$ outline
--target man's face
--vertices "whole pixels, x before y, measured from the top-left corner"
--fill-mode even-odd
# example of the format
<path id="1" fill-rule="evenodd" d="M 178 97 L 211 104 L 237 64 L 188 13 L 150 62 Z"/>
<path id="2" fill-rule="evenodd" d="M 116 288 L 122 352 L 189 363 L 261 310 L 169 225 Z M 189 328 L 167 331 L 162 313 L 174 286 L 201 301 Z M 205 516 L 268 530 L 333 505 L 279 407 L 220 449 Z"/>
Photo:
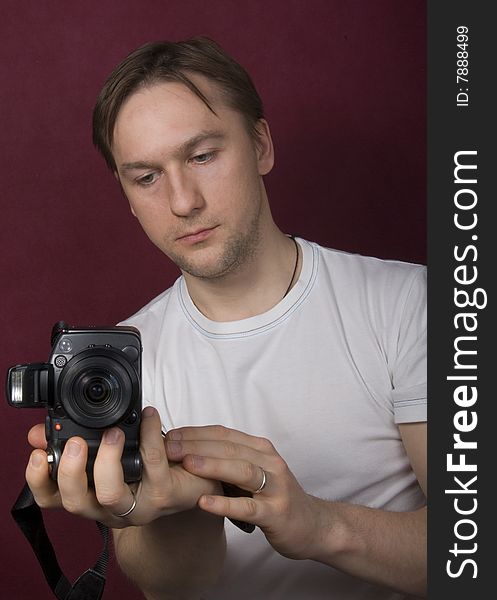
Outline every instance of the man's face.
<path id="1" fill-rule="evenodd" d="M 242 115 L 223 104 L 215 85 L 197 75 L 193 80 L 207 97 L 216 113 L 212 113 L 204 103 L 184 85 L 174 82 L 160 82 L 135 92 L 123 105 L 116 120 L 112 149 L 117 168 L 117 174 L 134 214 L 151 240 L 185 272 L 198 277 L 212 278 L 231 273 L 253 255 L 269 215 L 269 211 L 261 177 L 271 169 L 273 162 L 272 147 L 268 132 L 263 123 L 261 143 L 256 145 L 247 131 Z"/>

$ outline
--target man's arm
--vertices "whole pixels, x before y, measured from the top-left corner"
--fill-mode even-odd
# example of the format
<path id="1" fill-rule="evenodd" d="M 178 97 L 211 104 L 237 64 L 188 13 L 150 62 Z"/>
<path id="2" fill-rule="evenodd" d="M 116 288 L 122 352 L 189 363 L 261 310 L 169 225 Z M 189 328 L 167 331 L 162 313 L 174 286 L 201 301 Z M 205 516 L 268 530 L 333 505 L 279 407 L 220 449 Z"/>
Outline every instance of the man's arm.
<path id="1" fill-rule="evenodd" d="M 186 469 L 197 475 L 228 482 L 250 491 L 257 490 L 261 484 L 262 468 L 266 474 L 266 484 L 260 493 L 253 497 L 231 498 L 215 495 L 207 495 L 200 498 L 199 506 L 207 512 L 256 524 L 262 529 L 273 548 L 281 554 L 294 559 L 311 559 L 327 564 L 354 576 L 412 595 L 424 596 L 426 587 L 426 509 L 409 512 L 395 512 L 318 499 L 305 493 L 282 458 L 269 441 L 221 427 L 175 429 L 168 433 L 167 453 L 171 460 L 181 461 Z M 422 488 L 426 480 L 426 465 L 425 424 L 402 425 L 402 434 L 406 448 Z"/>
<path id="2" fill-rule="evenodd" d="M 147 525 L 114 530 L 114 541 L 117 558 L 121 568 L 143 593 L 148 600 L 178 600 L 199 598 L 201 593 L 206 590 L 217 580 L 225 556 L 224 519 L 204 512 L 197 508 L 170 516 L 160 518 Z"/>
<path id="3" fill-rule="evenodd" d="M 141 428 L 141 451 L 144 467 L 142 480 L 135 490 L 125 483 L 120 461 L 124 442 L 123 432 L 117 428 L 110 430 L 103 437 L 94 465 L 94 488 L 88 486 L 85 469 L 87 458 L 87 444 L 82 438 L 73 438 L 67 443 L 59 465 L 57 485 L 49 476 L 46 452 L 42 450 L 46 445 L 43 425 L 37 426 L 29 433 L 30 443 L 35 447 L 26 470 L 26 478 L 38 505 L 43 508 L 63 507 L 70 512 L 105 524 L 114 529 L 118 561 L 126 573 L 150 600 L 195 598 L 217 579 L 224 560 L 225 548 L 223 518 L 199 510 L 196 506 L 199 497 L 206 493 L 221 493 L 220 484 L 191 475 L 180 465 L 169 466 L 162 437 L 160 420 L 156 411 L 150 408 L 144 410 Z M 136 498 L 136 508 L 126 517 L 114 516 L 128 510 L 133 501 L 133 493 Z"/>
<path id="4" fill-rule="evenodd" d="M 368 580 L 391 587 L 397 590 L 424 597 L 426 593 L 427 550 L 426 545 L 427 538 L 426 507 L 412 512 L 393 512 L 337 503 L 324 503 L 322 510 L 326 525 L 322 528 L 326 534 L 316 559 Z M 423 493 L 427 496 L 427 423 L 410 423 L 399 426 L 401 436 L 413 469 Z M 332 540 L 335 535 L 339 540 Z"/>

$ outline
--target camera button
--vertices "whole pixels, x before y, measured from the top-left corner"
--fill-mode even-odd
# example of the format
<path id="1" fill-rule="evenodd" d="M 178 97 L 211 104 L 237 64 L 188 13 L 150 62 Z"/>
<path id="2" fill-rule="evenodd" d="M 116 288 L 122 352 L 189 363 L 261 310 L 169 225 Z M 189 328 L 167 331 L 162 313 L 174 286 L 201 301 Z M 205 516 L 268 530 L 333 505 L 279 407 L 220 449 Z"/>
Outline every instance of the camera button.
<path id="1" fill-rule="evenodd" d="M 55 366 L 59 368 L 63 368 L 66 364 L 67 362 L 67 358 L 64 356 L 60 355 L 56 357 L 54 361 Z"/>
<path id="2" fill-rule="evenodd" d="M 139 349 L 134 346 L 126 346 L 121 350 L 127 355 L 128 359 L 134 362 L 135 361 L 139 358 Z"/>
<path id="3" fill-rule="evenodd" d="M 138 418 L 138 414 L 135 412 L 137 411 L 133 411 L 128 417 L 125 422 L 125 424 L 130 425 L 134 424 L 137 420 Z"/>
<path id="4" fill-rule="evenodd" d="M 59 346 L 60 351 L 64 352 L 65 353 L 69 353 L 71 352 L 73 347 L 72 344 L 71 340 L 67 338 L 65 338 L 60 341 Z"/>

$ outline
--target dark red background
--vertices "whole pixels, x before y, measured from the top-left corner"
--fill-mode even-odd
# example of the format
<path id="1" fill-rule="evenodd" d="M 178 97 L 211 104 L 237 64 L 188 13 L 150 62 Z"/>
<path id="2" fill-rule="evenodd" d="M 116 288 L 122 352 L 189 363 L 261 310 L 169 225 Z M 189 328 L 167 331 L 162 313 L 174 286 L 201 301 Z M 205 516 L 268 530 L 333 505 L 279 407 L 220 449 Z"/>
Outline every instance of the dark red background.
<path id="1" fill-rule="evenodd" d="M 47 360 L 51 325 L 61 318 L 77 324 L 114 323 L 126 317 L 172 283 L 178 273 L 142 233 L 112 177 L 91 144 L 90 125 L 92 107 L 100 86 L 113 67 L 130 51 L 145 42 L 160 39 L 180 39 L 201 34 L 214 38 L 249 70 L 263 98 L 276 147 L 276 167 L 266 180 L 275 216 L 282 229 L 348 251 L 418 262 L 425 262 L 425 76 L 425 1 L 359 0 L 188 1 L 179 0 L 52 2 L 2 1 L 2 37 L 0 129 L 2 138 L 1 183 L 2 243 L 1 252 L 1 374 L 12 364 Z M 0 403 L 3 468 L 0 513 L 2 521 L 1 597 L 18 599 L 51 598 L 36 561 L 8 512 L 23 482 L 23 470 L 30 451 L 24 437 L 29 426 L 43 418 L 43 412 L 16 411 Z M 63 567 L 72 579 L 92 563 L 101 543 L 91 523 L 56 511 L 45 516 Z M 105 597 L 128 599 L 140 597 L 112 567 Z"/>

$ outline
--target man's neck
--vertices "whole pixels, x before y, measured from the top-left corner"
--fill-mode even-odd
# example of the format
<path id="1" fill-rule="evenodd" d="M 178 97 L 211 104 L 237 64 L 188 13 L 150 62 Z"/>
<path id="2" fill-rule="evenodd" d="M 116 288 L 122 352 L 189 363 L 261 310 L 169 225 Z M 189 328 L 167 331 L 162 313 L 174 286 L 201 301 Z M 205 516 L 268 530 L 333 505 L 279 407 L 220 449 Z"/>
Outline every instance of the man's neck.
<path id="1" fill-rule="evenodd" d="M 212 279 L 201 279 L 183 272 L 191 299 L 200 311 L 209 319 L 220 322 L 240 320 L 261 314 L 269 310 L 283 298 L 289 287 L 294 285 L 298 278 L 301 266 L 300 252 L 296 267 L 296 246 L 292 240 L 275 227 L 274 231 L 262 241 L 253 257 L 235 271 L 224 276 Z"/>

